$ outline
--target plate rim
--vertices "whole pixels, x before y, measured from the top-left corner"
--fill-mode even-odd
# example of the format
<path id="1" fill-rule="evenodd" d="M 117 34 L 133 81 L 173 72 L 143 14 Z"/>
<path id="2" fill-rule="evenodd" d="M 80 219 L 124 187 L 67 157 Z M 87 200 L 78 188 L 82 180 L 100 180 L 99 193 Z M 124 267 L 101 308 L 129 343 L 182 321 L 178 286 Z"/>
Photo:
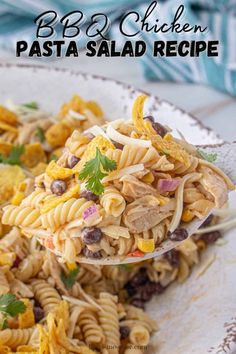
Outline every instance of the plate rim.
<path id="1" fill-rule="evenodd" d="M 5 61 L 0 61 L 0 68 L 32 69 L 42 70 L 46 72 L 49 71 L 67 73 L 71 75 L 86 77 L 89 77 L 93 79 L 99 79 L 103 81 L 114 82 L 119 85 L 129 90 L 141 92 L 149 97 L 152 97 L 159 102 L 166 103 L 172 107 L 176 110 L 180 111 L 181 113 L 186 114 L 194 121 L 196 126 L 201 130 L 203 130 L 209 134 L 214 134 L 215 138 L 219 140 L 219 145 L 225 142 L 218 133 L 211 128 L 204 124 L 201 120 L 191 113 L 178 106 L 166 99 L 161 99 L 160 97 L 140 88 L 128 83 L 122 81 L 117 79 L 112 78 L 97 74 L 90 73 L 78 70 L 63 67 L 53 66 L 51 67 L 38 64 L 28 63 L 13 63 Z M 217 143 L 213 146 L 218 145 Z"/>

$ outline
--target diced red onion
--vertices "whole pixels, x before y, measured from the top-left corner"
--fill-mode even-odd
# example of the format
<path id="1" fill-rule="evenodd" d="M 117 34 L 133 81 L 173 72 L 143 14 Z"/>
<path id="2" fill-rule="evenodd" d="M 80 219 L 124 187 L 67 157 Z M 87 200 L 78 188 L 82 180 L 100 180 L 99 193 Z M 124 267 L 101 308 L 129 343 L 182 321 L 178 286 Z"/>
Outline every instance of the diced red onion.
<path id="1" fill-rule="evenodd" d="M 94 214 L 97 213 L 97 207 L 95 204 L 91 206 L 84 211 L 82 217 L 83 215 L 83 219 L 85 220 L 90 217 Z"/>
<path id="2" fill-rule="evenodd" d="M 164 192 L 168 192 L 175 191 L 178 186 L 179 186 L 180 182 L 179 180 L 175 179 L 159 179 L 158 181 L 157 188 L 160 193 Z"/>

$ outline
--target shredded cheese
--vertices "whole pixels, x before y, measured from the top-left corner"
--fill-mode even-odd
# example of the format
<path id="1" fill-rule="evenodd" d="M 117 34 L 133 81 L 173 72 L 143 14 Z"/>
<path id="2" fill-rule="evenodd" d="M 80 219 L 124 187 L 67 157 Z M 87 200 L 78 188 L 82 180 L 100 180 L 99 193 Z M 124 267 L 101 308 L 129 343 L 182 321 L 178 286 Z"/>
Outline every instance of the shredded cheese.
<path id="1" fill-rule="evenodd" d="M 109 137 L 107 135 L 102 128 L 97 125 L 95 125 L 85 131 L 85 133 L 90 133 L 94 135 L 95 136 L 101 135 L 105 138 L 110 141 Z"/>
<path id="2" fill-rule="evenodd" d="M 120 133 L 111 126 L 113 125 L 109 125 L 107 128 L 107 133 L 108 137 L 117 142 L 123 145 L 131 145 L 138 146 L 146 148 L 148 148 L 152 146 L 152 144 L 150 140 L 146 140 L 138 139 L 131 138 Z"/>
<path id="3" fill-rule="evenodd" d="M 130 175 L 137 172 L 144 170 L 144 165 L 142 164 L 138 164 L 131 166 L 123 168 L 124 169 L 117 170 L 113 172 L 110 173 L 109 176 L 105 177 L 102 181 L 104 183 L 117 179 L 119 179 L 122 177 L 126 175 Z"/>
<path id="4" fill-rule="evenodd" d="M 71 117 L 81 121 L 86 120 L 86 117 L 83 115 L 71 109 L 70 108 L 69 112 L 68 112 Z"/>

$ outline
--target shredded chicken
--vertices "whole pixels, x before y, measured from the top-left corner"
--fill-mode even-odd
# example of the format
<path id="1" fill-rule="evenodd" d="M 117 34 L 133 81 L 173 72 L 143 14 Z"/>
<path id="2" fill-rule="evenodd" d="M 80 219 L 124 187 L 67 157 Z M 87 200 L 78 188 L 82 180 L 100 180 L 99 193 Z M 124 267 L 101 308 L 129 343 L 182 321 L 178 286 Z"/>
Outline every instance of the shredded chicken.
<path id="1" fill-rule="evenodd" d="M 44 119 L 46 120 L 35 121 L 37 122 L 32 122 L 24 124 L 24 126 L 19 128 L 19 134 L 18 138 L 19 144 L 33 143 L 33 142 L 37 141 L 36 137 L 35 133 L 36 135 L 37 128 L 42 128 L 40 129 L 47 130 L 52 124 L 52 122 L 48 119 Z"/>
<path id="2" fill-rule="evenodd" d="M 200 182 L 206 191 L 208 192 L 214 197 L 215 205 L 218 208 L 222 207 L 227 201 L 228 196 L 227 187 L 227 186 L 224 180 L 210 169 L 206 167 L 204 167 L 198 172 L 202 173 L 202 177 L 200 180 Z"/>
<path id="3" fill-rule="evenodd" d="M 121 188 L 121 193 L 129 203 L 137 199 L 147 195 L 158 195 L 157 191 L 151 186 L 137 179 L 136 177 L 129 175 L 130 176 L 125 176 L 120 179 L 123 183 L 122 190 Z"/>
<path id="4" fill-rule="evenodd" d="M 123 216 L 123 221 L 125 225 L 129 228 L 130 232 L 135 233 L 141 233 L 149 230 L 160 223 L 163 220 L 171 215 L 170 210 L 174 210 L 174 203 L 171 201 L 164 206 L 160 206 L 156 197 L 150 196 L 146 196 L 141 198 L 140 198 L 133 202 L 128 205 L 125 210 Z"/>

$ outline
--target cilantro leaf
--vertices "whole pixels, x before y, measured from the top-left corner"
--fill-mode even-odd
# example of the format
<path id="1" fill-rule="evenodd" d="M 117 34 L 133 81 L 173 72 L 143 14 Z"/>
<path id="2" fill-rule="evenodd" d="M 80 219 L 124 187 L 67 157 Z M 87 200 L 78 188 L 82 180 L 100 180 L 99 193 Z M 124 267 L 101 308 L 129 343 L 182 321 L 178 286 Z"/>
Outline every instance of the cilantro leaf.
<path id="1" fill-rule="evenodd" d="M 120 264 L 119 267 L 124 270 L 128 272 L 130 272 L 132 270 L 132 266 L 129 264 Z"/>
<path id="2" fill-rule="evenodd" d="M 45 140 L 45 135 L 43 129 L 41 127 L 37 127 L 36 129 L 36 133 L 35 133 L 37 137 L 38 137 L 40 142 L 43 143 Z"/>
<path id="3" fill-rule="evenodd" d="M 5 294 L 0 296 L 0 312 L 4 314 L 2 315 L 13 317 L 21 313 L 24 313 L 26 309 L 26 305 L 21 300 L 17 300 L 16 296 L 12 294 Z"/>
<path id="4" fill-rule="evenodd" d="M 217 155 L 216 153 L 212 154 L 209 154 L 203 151 L 198 149 L 198 152 L 201 158 L 207 161 L 212 163 L 216 161 L 217 159 Z"/>
<path id="5" fill-rule="evenodd" d="M 68 289 L 72 288 L 72 287 L 75 283 L 76 282 L 76 278 L 80 270 L 80 269 L 79 265 L 78 267 L 72 270 L 67 274 L 66 273 L 62 271 L 61 274 L 61 279 L 63 282 L 66 288 Z"/>
<path id="6" fill-rule="evenodd" d="M 39 109 L 38 103 L 34 101 L 30 102 L 22 104 L 22 106 L 26 107 L 27 108 L 35 110 Z"/>
<path id="7" fill-rule="evenodd" d="M 58 157 L 54 154 L 52 154 L 49 159 L 49 162 L 54 160 L 55 161 L 59 160 L 58 159 Z"/>
<path id="8" fill-rule="evenodd" d="M 19 165 L 21 164 L 20 158 L 23 153 L 24 153 L 25 149 L 24 145 L 20 145 L 18 146 L 14 146 L 10 152 L 8 159 L 8 163 L 14 165 L 16 164 Z"/>
<path id="9" fill-rule="evenodd" d="M 1 154 L 0 155 L 0 162 L 12 165 L 21 165 L 22 163 L 20 159 L 21 155 L 24 153 L 25 149 L 24 145 L 17 145 L 19 146 L 14 146 L 11 150 L 8 157 L 6 157 Z"/>
<path id="10" fill-rule="evenodd" d="M 1 325 L 1 329 L 3 330 L 9 328 L 8 322 L 6 318 L 5 317 Z"/>
<path id="11" fill-rule="evenodd" d="M 114 170 L 118 167 L 115 161 L 108 158 L 104 155 L 102 155 L 100 151 L 97 147 L 96 150 L 96 157 L 86 162 L 83 169 L 82 170 L 79 175 L 79 179 L 82 180 L 87 180 L 86 184 L 86 188 L 92 192 L 97 195 L 101 195 L 104 191 L 104 188 L 101 182 L 103 178 L 109 175 L 105 172 L 109 172 Z M 102 166 L 103 172 L 101 169 Z"/>

